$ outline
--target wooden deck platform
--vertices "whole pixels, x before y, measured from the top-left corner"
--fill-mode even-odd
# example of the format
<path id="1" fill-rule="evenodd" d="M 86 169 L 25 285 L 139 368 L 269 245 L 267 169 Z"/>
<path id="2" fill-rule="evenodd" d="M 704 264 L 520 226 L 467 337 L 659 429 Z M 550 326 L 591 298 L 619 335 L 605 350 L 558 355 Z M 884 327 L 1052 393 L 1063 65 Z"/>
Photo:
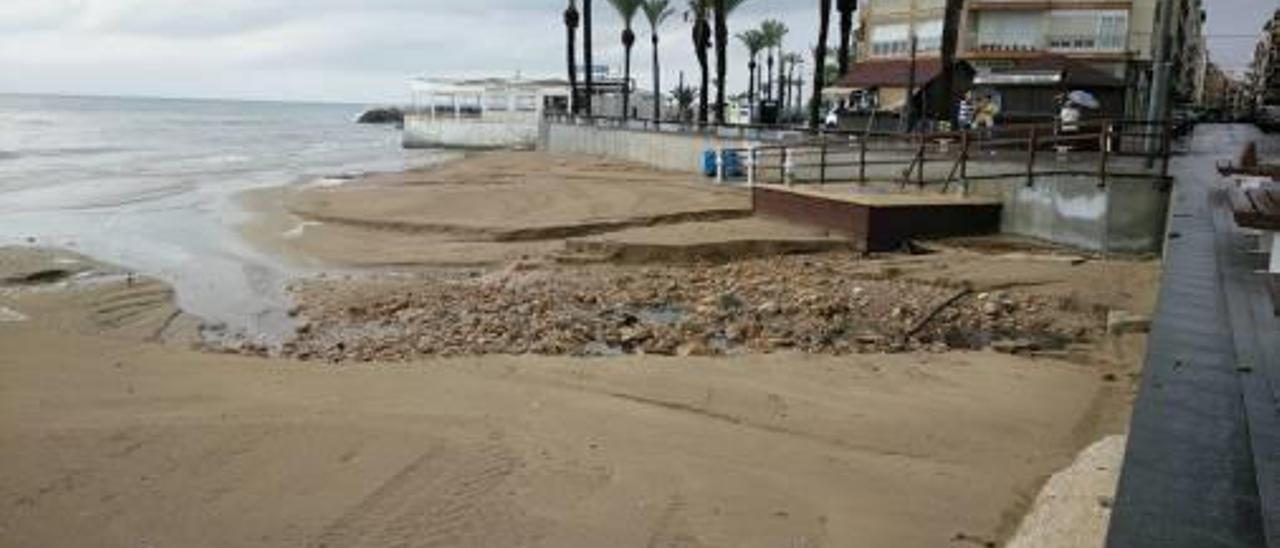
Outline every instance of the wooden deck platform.
<path id="1" fill-rule="evenodd" d="M 888 251 L 900 248 L 907 239 L 990 234 L 1000 231 L 1000 200 L 935 194 L 857 192 L 857 187 L 848 185 L 804 186 L 757 185 L 752 187 L 752 207 L 756 214 L 824 228 L 849 238 L 856 249 L 867 252 Z"/>

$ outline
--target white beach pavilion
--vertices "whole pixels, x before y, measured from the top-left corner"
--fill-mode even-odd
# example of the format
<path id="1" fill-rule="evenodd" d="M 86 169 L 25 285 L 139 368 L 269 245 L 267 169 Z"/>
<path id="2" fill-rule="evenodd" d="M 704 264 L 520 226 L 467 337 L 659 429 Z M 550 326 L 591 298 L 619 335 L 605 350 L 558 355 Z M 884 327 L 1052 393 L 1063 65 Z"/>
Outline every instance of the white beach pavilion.
<path id="1" fill-rule="evenodd" d="M 406 148 L 447 147 L 488 148 L 531 147 L 535 145 L 540 121 L 545 113 L 568 113 L 571 107 L 571 93 L 567 81 L 552 79 L 525 79 L 517 78 L 454 79 L 450 78 L 421 78 L 411 80 L 412 108 L 406 116 L 403 143 Z"/>

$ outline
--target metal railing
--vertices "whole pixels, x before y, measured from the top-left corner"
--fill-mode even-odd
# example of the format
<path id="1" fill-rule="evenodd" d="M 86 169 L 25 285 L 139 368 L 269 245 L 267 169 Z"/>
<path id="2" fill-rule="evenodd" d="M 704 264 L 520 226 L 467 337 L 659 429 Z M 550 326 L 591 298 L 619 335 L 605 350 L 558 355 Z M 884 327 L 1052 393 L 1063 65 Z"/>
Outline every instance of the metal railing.
<path id="1" fill-rule="evenodd" d="M 1091 121 L 1065 126 L 1058 124 L 1019 124 L 984 130 L 920 133 L 822 131 L 806 134 L 804 140 L 720 150 L 717 157 L 717 179 L 723 181 L 738 175 L 750 184 L 777 182 L 784 184 L 851 182 L 866 184 L 886 177 L 869 175 L 869 171 L 891 169 L 893 182 L 921 187 L 940 185 L 945 192 L 954 184 L 963 184 L 966 192 L 971 181 L 1023 178 L 1029 187 L 1040 177 L 1074 176 L 1096 178 L 1099 188 L 1116 178 L 1169 181 L 1171 125 L 1138 121 Z"/>

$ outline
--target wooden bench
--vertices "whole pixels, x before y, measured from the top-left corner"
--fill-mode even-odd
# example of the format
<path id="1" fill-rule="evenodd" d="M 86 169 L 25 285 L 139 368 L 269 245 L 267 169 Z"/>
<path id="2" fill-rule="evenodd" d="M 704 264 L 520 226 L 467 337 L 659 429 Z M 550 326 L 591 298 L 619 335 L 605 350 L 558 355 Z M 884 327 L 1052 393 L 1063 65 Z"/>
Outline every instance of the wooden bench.
<path id="1" fill-rule="evenodd" d="M 1276 314 L 1280 315 L 1280 234 L 1280 188 L 1234 188 L 1229 193 L 1234 220 L 1239 227 L 1261 230 L 1260 251 L 1269 254 L 1267 284 L 1273 299 L 1272 303 Z"/>

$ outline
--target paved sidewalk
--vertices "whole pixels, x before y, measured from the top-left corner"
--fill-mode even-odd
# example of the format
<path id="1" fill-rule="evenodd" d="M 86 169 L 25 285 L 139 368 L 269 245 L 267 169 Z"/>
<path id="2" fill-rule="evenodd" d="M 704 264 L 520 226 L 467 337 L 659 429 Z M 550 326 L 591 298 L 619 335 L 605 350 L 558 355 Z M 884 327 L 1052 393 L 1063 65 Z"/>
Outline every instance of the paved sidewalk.
<path id="1" fill-rule="evenodd" d="M 1175 160 L 1175 186 L 1161 292 L 1153 324 L 1142 386 L 1130 427 L 1130 437 L 1108 539 L 1112 548 L 1240 547 L 1279 546 L 1280 452 L 1280 324 L 1272 313 L 1262 277 L 1255 273 L 1264 258 L 1248 253 L 1252 238 L 1235 228 L 1225 199 L 1225 184 L 1213 170 L 1214 159 L 1231 157 L 1234 145 L 1259 135 L 1244 126 L 1203 126 L 1197 130 L 1190 154 Z"/>

